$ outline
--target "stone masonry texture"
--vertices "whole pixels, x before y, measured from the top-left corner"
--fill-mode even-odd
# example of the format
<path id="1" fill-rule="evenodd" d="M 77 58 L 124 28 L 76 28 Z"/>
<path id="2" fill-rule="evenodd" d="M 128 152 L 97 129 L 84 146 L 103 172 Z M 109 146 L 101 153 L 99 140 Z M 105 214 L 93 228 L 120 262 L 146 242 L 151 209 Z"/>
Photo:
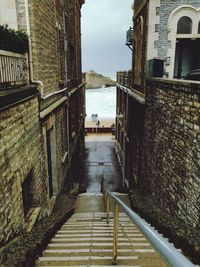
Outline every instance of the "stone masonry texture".
<path id="1" fill-rule="evenodd" d="M 158 55 L 159 58 L 164 59 L 167 55 L 167 51 L 170 46 L 169 42 L 168 41 L 168 35 L 167 28 L 169 16 L 173 10 L 174 11 L 177 7 L 179 7 L 182 5 L 191 5 L 194 7 L 199 8 L 199 1 L 197 0 L 161 0 L 160 15 L 159 35 Z"/>
<path id="2" fill-rule="evenodd" d="M 29 9 L 30 15 L 31 35 L 32 49 L 34 61 L 33 64 L 34 75 L 34 79 L 43 81 L 44 85 L 45 94 L 58 90 L 59 77 L 59 73 L 58 52 L 56 45 L 58 41 L 57 37 L 55 4 L 54 1 L 45 0 L 41 1 L 35 0 L 31 0 Z"/>
<path id="3" fill-rule="evenodd" d="M 0 212 L 0 244 L 4 243 L 12 238 L 21 231 L 22 231 L 25 226 L 25 219 L 23 207 L 22 190 L 22 184 L 27 175 L 31 172 L 32 174 L 34 199 L 35 205 L 42 207 L 41 217 L 48 213 L 46 209 L 47 203 L 46 196 L 47 192 L 46 183 L 46 171 L 43 163 L 43 152 L 41 144 L 41 137 L 38 118 L 38 101 L 36 96 L 31 99 L 24 101 L 17 105 L 0 113 L 0 152 L 1 188 L 0 201 L 1 205 Z"/>
<path id="4" fill-rule="evenodd" d="M 144 127 L 143 156 L 142 173 L 141 177 L 147 185 L 145 190 L 152 194 L 159 208 L 163 209 L 173 216 L 181 219 L 186 223 L 194 227 L 200 227 L 200 134 L 200 84 L 194 83 L 154 79 L 147 84 L 147 89 Z"/>
<path id="5" fill-rule="evenodd" d="M 28 201 L 33 198 L 28 208 L 41 207 L 40 212 L 37 218 L 37 223 L 52 212 L 56 199 L 62 191 L 68 192 L 73 189 L 74 183 L 79 181 L 79 165 L 84 137 L 84 116 L 83 112 L 84 96 L 84 90 L 83 85 L 67 99 L 68 92 L 82 83 L 81 69 L 80 16 L 81 1 L 67 0 L 60 1 L 56 0 L 28 0 L 31 40 L 30 60 L 33 65 L 33 80 L 43 81 L 44 96 L 49 96 L 45 99 L 40 96 L 41 91 L 38 87 L 38 93 L 34 91 L 34 95 L 30 94 L 21 96 L 20 101 L 16 103 L 16 99 L 12 96 L 14 100 L 11 105 L 1 110 L 0 117 L 0 181 L 1 185 L 0 208 L 0 246 L 8 245 L 11 240 L 27 230 L 27 219 L 24 212 L 23 193 L 24 181 L 31 176 L 31 184 L 27 191 L 29 196 Z M 17 0 L 18 28 L 26 29 L 25 11 L 24 0 Z M 51 193 L 51 182 L 50 175 L 52 171 L 53 191 Z M 59 92 L 63 87 L 67 90 Z M 49 144 L 46 139 L 50 140 Z"/>

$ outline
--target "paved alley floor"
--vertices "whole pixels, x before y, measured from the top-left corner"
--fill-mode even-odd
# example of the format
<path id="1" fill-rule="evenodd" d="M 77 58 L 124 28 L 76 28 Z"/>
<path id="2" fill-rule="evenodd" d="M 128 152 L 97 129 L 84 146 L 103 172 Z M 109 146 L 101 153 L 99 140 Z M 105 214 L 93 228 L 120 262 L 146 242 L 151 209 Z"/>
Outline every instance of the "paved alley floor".
<path id="1" fill-rule="evenodd" d="M 122 189 L 121 174 L 120 168 L 115 151 L 115 137 L 111 134 L 89 134 L 86 136 L 85 151 L 85 156 L 83 161 L 81 170 L 82 178 L 82 186 L 86 192 L 82 194 L 80 194 L 76 202 L 75 208 L 76 212 L 89 212 L 104 211 L 103 200 L 101 190 L 101 180 L 104 175 L 105 181 L 105 188 L 110 191 L 117 192 L 118 197 L 119 197 L 129 206 L 129 200 L 127 194 L 119 193 Z"/>
<path id="2" fill-rule="evenodd" d="M 85 156 L 83 161 L 81 170 L 82 178 L 82 185 L 86 190 L 86 192 L 95 192 L 97 193 L 101 191 L 101 180 L 103 175 L 105 178 L 106 188 L 111 191 L 119 191 L 121 187 L 121 175 L 118 161 L 115 152 L 115 137 L 111 134 L 89 134 L 86 136 L 85 149 Z"/>

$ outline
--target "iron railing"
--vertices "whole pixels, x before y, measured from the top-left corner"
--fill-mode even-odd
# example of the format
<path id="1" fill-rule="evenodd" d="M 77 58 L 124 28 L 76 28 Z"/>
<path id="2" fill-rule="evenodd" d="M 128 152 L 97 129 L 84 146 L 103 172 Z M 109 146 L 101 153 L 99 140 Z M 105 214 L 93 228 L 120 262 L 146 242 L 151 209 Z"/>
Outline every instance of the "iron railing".
<path id="1" fill-rule="evenodd" d="M 102 182 L 104 204 L 106 209 L 107 217 L 107 223 L 109 223 L 109 214 L 110 206 L 109 202 L 111 198 L 114 202 L 114 219 L 113 242 L 113 264 L 117 264 L 117 258 L 118 236 L 119 214 L 119 206 L 123 210 L 133 223 L 135 223 L 137 226 L 146 237 L 152 245 L 160 254 L 165 262 L 170 266 L 175 267 L 194 267 L 193 263 L 191 262 L 164 238 L 156 231 L 143 219 L 126 205 L 117 197 L 112 193 L 104 190 L 104 179 Z"/>
<path id="2" fill-rule="evenodd" d="M 133 45 L 133 38 L 134 32 L 133 27 L 130 27 L 128 31 L 127 30 L 126 39 L 126 45 L 130 47 L 132 50 L 131 46 Z"/>
<path id="3" fill-rule="evenodd" d="M 2 89 L 6 89 L 10 87 L 24 85 L 28 84 L 29 78 L 28 62 L 27 55 L 10 52 L 2 50 L 0 50 L 0 88 Z"/>

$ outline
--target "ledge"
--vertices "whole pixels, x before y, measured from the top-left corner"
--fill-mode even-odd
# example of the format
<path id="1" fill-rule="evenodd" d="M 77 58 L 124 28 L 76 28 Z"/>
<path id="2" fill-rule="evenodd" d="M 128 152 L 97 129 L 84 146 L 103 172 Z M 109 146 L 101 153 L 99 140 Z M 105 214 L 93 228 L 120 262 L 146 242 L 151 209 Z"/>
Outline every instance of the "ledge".
<path id="1" fill-rule="evenodd" d="M 131 89 L 120 84 L 118 82 L 117 85 L 119 87 L 131 97 L 135 99 L 138 102 L 143 105 L 145 104 L 145 95 L 142 93 L 134 89 Z"/>
<path id="2" fill-rule="evenodd" d="M 173 88 L 177 87 L 182 88 L 186 88 L 191 87 L 189 88 L 195 89 L 199 91 L 200 89 L 200 81 L 187 80 L 175 79 L 157 78 L 147 79 L 147 85 L 152 84 L 157 84 L 159 83 L 164 85 L 163 88 L 169 88 L 173 86 Z"/>
<path id="3" fill-rule="evenodd" d="M 62 104 L 67 101 L 67 97 L 62 97 L 62 98 L 52 104 L 47 108 L 40 112 L 40 119 L 44 119 L 46 116 L 52 112 Z"/>
<path id="4" fill-rule="evenodd" d="M 32 85 L 28 85 L 30 86 L 19 87 L 11 89 L 4 90 L 0 90 L 0 110 L 8 108 L 13 105 L 17 104 L 22 101 L 26 101 L 25 100 L 37 95 L 38 94 L 37 87 L 38 86 Z"/>

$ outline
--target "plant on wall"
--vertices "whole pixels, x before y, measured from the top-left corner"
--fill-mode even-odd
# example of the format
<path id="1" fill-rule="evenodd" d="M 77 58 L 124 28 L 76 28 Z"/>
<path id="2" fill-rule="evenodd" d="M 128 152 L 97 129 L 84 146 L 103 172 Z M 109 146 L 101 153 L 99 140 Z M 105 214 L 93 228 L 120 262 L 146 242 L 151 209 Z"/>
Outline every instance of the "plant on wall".
<path id="1" fill-rule="evenodd" d="M 28 52 L 28 37 L 26 33 L 21 31 L 16 31 L 12 29 L 9 29 L 7 25 L 0 25 L 0 49 L 12 52 L 20 53 L 22 54 Z"/>

